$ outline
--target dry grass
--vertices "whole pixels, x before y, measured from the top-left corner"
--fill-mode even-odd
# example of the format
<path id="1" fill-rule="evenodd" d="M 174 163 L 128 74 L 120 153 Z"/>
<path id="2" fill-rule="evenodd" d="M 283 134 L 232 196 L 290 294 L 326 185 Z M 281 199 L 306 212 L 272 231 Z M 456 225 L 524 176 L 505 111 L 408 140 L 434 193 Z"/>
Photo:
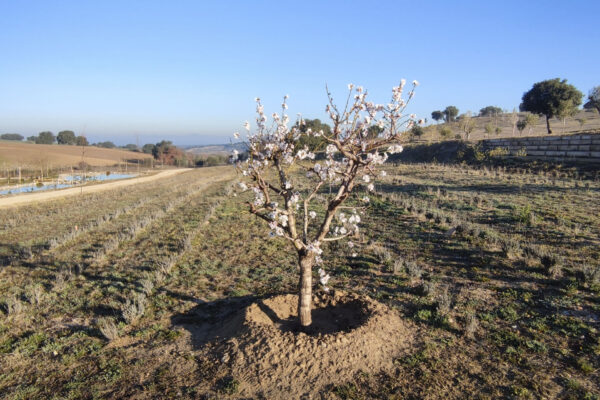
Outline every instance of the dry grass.
<path id="1" fill-rule="evenodd" d="M 370 296 L 396 310 L 403 319 L 418 327 L 409 355 L 392 359 L 394 369 L 385 373 L 369 371 L 318 389 L 320 399 L 390 398 L 597 398 L 600 393 L 599 273 L 600 245 L 600 180 L 562 171 L 559 176 L 542 172 L 422 164 L 387 168 L 388 176 L 377 187 L 379 194 L 372 197 L 356 247 L 363 246 L 356 258 L 342 245 L 326 246 L 324 256 L 332 288 Z M 246 194 L 230 197 L 233 172 L 225 168 L 212 171 L 197 170 L 131 188 L 12 209 L 0 215 L 0 255 L 5 264 L 0 269 L 0 392 L 4 398 L 239 398 L 237 391 L 246 384 L 244 374 L 235 375 L 224 359 L 210 358 L 201 340 L 208 327 L 225 319 L 228 308 L 240 310 L 240 304 L 264 296 L 296 291 L 297 261 L 289 244 L 281 239 L 265 240 L 269 228 L 245 211 Z"/>
<path id="2" fill-rule="evenodd" d="M 53 169 L 74 166 L 78 165 L 82 160 L 82 149 L 80 146 L 62 145 L 51 145 L 22 143 L 11 141 L 0 141 L 0 164 L 5 163 L 5 167 L 11 168 L 15 168 L 19 167 L 31 169 Z M 143 160 L 152 158 L 151 155 L 116 149 L 109 149 L 90 146 L 86 146 L 84 161 L 91 166 L 110 166 L 124 162 L 128 160 Z"/>
<path id="3" fill-rule="evenodd" d="M 511 112 L 507 112 L 496 117 L 472 117 L 476 127 L 470 135 L 470 140 L 479 140 L 491 138 L 497 138 L 527 136 L 547 136 L 546 122 L 545 117 L 540 117 L 536 124 L 531 127 L 527 127 L 521 132 L 517 129 L 513 129 Z M 563 120 L 555 118 L 550 120 L 552 135 L 558 135 L 569 134 L 583 131 L 596 130 L 600 129 L 600 114 L 594 110 L 581 110 L 575 116 L 566 118 L 563 125 Z M 433 120 L 433 126 L 426 128 L 426 132 L 421 139 L 423 141 L 437 141 L 441 140 L 439 129 L 445 126 L 450 128 L 452 132 L 451 138 L 458 134 L 464 138 L 464 132 L 462 131 L 458 122 L 447 124 L 443 123 L 437 124 Z M 484 129 L 487 124 L 500 128 L 500 132 L 488 134 Z M 520 119 L 524 119 L 527 113 L 517 113 Z"/>

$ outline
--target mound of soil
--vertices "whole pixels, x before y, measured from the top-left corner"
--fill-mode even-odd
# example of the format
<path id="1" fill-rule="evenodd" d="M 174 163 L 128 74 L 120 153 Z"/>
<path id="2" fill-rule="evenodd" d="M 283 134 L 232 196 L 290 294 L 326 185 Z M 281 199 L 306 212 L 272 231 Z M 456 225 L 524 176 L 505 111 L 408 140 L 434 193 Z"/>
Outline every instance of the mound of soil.
<path id="1" fill-rule="evenodd" d="M 223 327 L 237 331 L 225 340 L 206 346 L 205 350 L 210 352 L 229 367 L 232 376 L 239 384 L 239 395 L 244 396 L 263 396 L 267 398 L 296 398 L 303 395 L 313 395 L 326 385 L 339 384 L 349 380 L 359 371 L 373 373 L 392 368 L 394 359 L 408 351 L 414 336 L 414 328 L 403 321 L 396 312 L 369 298 L 337 292 L 332 295 L 314 300 L 313 325 L 305 332 L 300 331 L 297 321 L 297 295 L 281 295 L 256 302 L 247 307 L 239 314 L 231 317 L 229 322 L 224 321 Z"/>

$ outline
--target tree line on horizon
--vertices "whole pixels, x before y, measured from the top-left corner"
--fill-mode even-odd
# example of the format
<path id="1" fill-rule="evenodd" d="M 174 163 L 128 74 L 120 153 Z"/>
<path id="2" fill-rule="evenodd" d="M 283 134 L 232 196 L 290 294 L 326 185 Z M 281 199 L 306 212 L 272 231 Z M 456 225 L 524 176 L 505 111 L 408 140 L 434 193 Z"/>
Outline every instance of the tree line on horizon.
<path id="1" fill-rule="evenodd" d="M 523 119 L 514 119 L 513 124 L 513 130 L 517 129 L 522 132 L 527 126 L 531 127 L 537 123 L 540 116 L 545 116 L 548 134 L 552 133 L 549 120 L 555 117 L 564 119 L 577 113 L 582 102 L 583 93 L 572 85 L 567 83 L 566 79 L 555 78 L 535 83 L 531 89 L 523 94 L 519 110 L 530 113 Z M 119 148 L 149 154 L 164 165 L 203 165 L 207 161 L 199 157 L 192 158 L 170 141 L 164 140 L 155 144 L 148 143 L 140 147 L 134 144 L 128 144 Z M 118 148 L 113 142 L 107 141 L 90 144 L 84 135 L 77 136 L 72 130 L 62 130 L 56 136 L 50 131 L 42 131 L 36 136 L 29 136 L 26 141 L 38 144 L 52 144 L 85 146 L 89 145 L 106 148 Z M 442 120 L 446 123 L 460 122 L 460 127 L 467 139 L 475 126 L 470 112 L 459 115 L 459 109 L 453 105 L 449 105 L 443 110 L 436 110 L 431 113 L 431 118 L 438 123 Z M 305 119 L 297 122 L 301 131 L 305 132 L 310 129 L 315 132 L 322 131 L 327 134 L 331 131 L 331 127 L 317 119 Z M 587 101 L 583 106 L 584 109 L 597 110 L 600 114 L 600 85 L 594 87 L 589 91 Z M 303 136 L 298 145 L 302 147 L 306 147 L 312 151 L 318 150 L 322 144 L 318 136 Z M 480 109 L 478 116 L 495 118 L 506 112 L 502 108 L 490 105 Z M 0 135 L 0 140 L 22 141 L 25 137 L 16 133 L 6 133 Z M 418 125 L 409 130 L 410 138 L 417 138 L 423 135 L 426 131 Z M 486 134 L 497 133 L 502 130 L 497 125 L 487 124 L 485 128 Z M 453 131 L 447 128 L 441 128 L 440 135 L 444 138 L 449 138 Z M 368 134 L 376 137 L 380 133 L 374 125 Z M 209 164 L 216 165 L 221 164 L 223 160 L 215 160 Z"/>

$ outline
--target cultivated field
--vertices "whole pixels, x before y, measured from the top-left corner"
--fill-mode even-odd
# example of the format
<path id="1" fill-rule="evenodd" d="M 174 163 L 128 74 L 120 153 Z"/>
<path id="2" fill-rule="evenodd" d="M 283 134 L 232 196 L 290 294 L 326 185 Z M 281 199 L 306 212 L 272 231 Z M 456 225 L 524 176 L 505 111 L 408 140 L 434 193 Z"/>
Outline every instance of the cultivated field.
<path id="1" fill-rule="evenodd" d="M 319 367 L 294 358 L 297 341 L 280 343 L 280 358 L 270 359 L 270 352 L 256 353 L 261 347 L 242 347 L 245 333 L 234 330 L 236 314 L 247 305 L 273 295 L 296 292 L 298 274 L 295 253 L 282 239 L 267 239 L 268 226 L 247 213 L 243 201 L 253 196 L 238 191 L 232 167 L 203 168 L 131 187 L 5 209 L 0 216 L 0 397 L 10 399 L 53 398 L 300 398 L 305 394 L 324 399 L 393 398 L 556 398 L 591 399 L 600 397 L 600 176 L 596 173 L 581 178 L 576 170 L 552 172 L 428 164 L 386 165 L 387 174 L 364 211 L 360 237 L 354 239 L 361 248 L 358 258 L 336 243 L 324 248 L 324 264 L 332 276 L 332 289 L 369 297 L 390 307 L 403 324 L 406 339 L 397 343 L 390 338 L 385 347 L 399 350 L 386 361 L 383 371 L 359 370 L 368 364 L 360 360 L 335 374 L 319 374 Z M 315 338 L 320 354 L 327 355 L 327 334 Z M 283 329 L 267 311 L 262 318 L 272 324 L 263 330 Z M 288 374 L 307 385 L 288 387 Z M 324 201 L 333 188 L 327 188 L 317 195 Z M 350 203 L 365 195 L 360 189 Z M 256 383 L 268 378 L 268 388 Z M 297 369 L 283 369 L 297 361 Z"/>
<path id="2" fill-rule="evenodd" d="M 135 162 L 135 160 L 149 160 L 153 157 L 147 154 L 139 153 L 123 150 L 102 148 L 91 146 L 87 146 L 82 150 L 82 146 L 62 145 L 55 145 L 35 144 L 11 141 L 0 141 L 0 166 L 3 168 L 10 168 L 14 169 L 20 167 L 26 169 L 54 169 L 75 166 L 79 164 L 82 160 L 89 166 L 110 166 L 126 162 Z"/>

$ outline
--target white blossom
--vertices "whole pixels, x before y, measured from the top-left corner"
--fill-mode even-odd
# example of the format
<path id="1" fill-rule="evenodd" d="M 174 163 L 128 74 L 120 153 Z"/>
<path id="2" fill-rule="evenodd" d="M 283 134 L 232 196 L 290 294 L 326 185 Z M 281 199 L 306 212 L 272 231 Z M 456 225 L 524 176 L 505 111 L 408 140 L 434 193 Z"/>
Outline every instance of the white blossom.
<path id="1" fill-rule="evenodd" d="M 403 146 L 399 145 L 393 145 L 388 148 L 388 153 L 393 154 L 399 153 L 403 151 Z"/>

